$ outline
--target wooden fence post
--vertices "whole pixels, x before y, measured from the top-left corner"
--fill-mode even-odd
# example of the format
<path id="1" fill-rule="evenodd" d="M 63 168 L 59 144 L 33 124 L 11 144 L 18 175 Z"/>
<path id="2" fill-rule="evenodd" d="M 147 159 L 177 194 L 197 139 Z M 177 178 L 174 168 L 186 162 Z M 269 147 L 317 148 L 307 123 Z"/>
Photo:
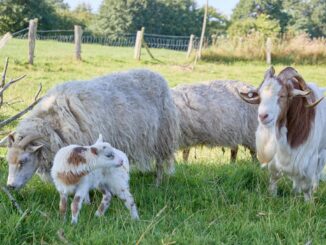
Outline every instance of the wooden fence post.
<path id="1" fill-rule="evenodd" d="M 269 37 L 268 36 L 266 43 L 266 61 L 268 65 L 271 65 L 272 61 L 271 61 L 272 45 L 272 39 Z"/>
<path id="2" fill-rule="evenodd" d="M 217 35 L 213 34 L 214 35 L 211 35 L 212 42 L 212 46 L 217 46 Z"/>
<path id="3" fill-rule="evenodd" d="M 193 49 L 193 45 L 194 39 L 195 36 L 192 34 L 191 33 L 188 45 L 187 56 L 187 58 L 189 58 Z"/>
<path id="4" fill-rule="evenodd" d="M 82 30 L 81 26 L 77 25 L 75 25 L 74 27 L 74 31 L 75 47 L 75 57 L 77 60 L 81 60 L 81 51 L 82 35 Z"/>
<path id="5" fill-rule="evenodd" d="M 28 36 L 29 52 L 29 56 L 28 60 L 29 64 L 33 65 L 34 59 L 35 46 L 37 31 L 37 26 L 38 20 L 36 19 L 34 19 L 29 21 L 29 29 Z"/>
<path id="6" fill-rule="evenodd" d="M 134 58 L 138 60 L 140 60 L 141 55 L 142 39 L 143 41 L 144 31 L 144 27 L 142 27 L 141 31 L 137 31 L 135 46 L 134 53 Z"/>

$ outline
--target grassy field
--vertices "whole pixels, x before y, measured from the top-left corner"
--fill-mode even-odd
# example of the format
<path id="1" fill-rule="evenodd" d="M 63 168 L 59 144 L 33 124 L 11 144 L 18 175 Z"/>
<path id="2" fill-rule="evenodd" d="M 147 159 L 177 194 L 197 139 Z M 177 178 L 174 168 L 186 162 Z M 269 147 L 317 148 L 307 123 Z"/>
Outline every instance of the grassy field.
<path id="1" fill-rule="evenodd" d="M 165 179 L 163 185 L 157 188 L 154 184 L 154 176 L 150 174 L 133 173 L 131 177 L 131 187 L 142 219 L 138 222 L 131 221 L 128 213 L 119 200 L 114 198 L 108 212 L 103 218 L 95 218 L 94 214 L 102 196 L 96 192 L 92 193 L 92 205 L 83 207 L 78 225 L 72 227 L 69 222 L 63 223 L 58 216 L 58 207 L 59 197 L 52 185 L 43 183 L 35 176 L 25 188 L 15 195 L 18 201 L 27 212 L 25 216 L 20 216 L 4 194 L 0 191 L 0 244 L 63 244 L 58 235 L 58 230 L 63 230 L 65 239 L 71 244 L 165 244 L 326 244 L 326 184 L 322 183 L 315 196 L 314 204 L 304 203 L 303 196 L 293 196 L 290 181 L 283 179 L 280 183 L 278 197 L 273 198 L 267 193 L 268 174 L 255 163 L 251 162 L 249 154 L 242 149 L 237 164 L 228 164 L 229 152 L 224 153 L 219 149 L 205 149 L 192 150 L 190 162 L 182 162 L 179 157 L 175 175 Z M 73 61 L 73 45 L 47 41 L 37 42 L 35 65 L 30 67 L 27 63 L 27 43 L 23 40 L 12 40 L 5 48 L 0 50 L 0 69 L 2 69 L 1 62 L 6 56 L 11 57 L 7 77 L 15 77 L 25 74 L 29 75 L 26 79 L 9 89 L 4 99 L 11 104 L 1 108 L 1 117 L 9 116 L 30 102 L 40 82 L 44 85 L 44 92 L 56 84 L 69 80 L 85 79 L 116 71 L 137 67 L 145 67 L 159 72 L 168 80 L 171 87 L 183 83 L 189 83 L 217 79 L 235 79 L 258 85 L 267 67 L 264 63 L 239 63 L 225 64 L 200 62 L 192 72 L 190 66 L 191 60 L 185 60 L 186 53 L 163 50 L 151 50 L 158 61 L 154 61 L 144 52 L 141 63 L 133 60 L 133 49 L 105 47 L 97 45 L 83 45 L 83 62 Z M 296 66 L 297 70 L 309 81 L 314 81 L 326 87 L 326 66 Z M 0 182 L 5 183 L 7 175 L 7 162 L 0 160 Z M 5 156 L 6 150 L 0 150 L 1 159 Z M 10 130 L 16 127 L 14 123 L 5 130 Z M 277 72 L 285 66 L 276 65 Z"/>

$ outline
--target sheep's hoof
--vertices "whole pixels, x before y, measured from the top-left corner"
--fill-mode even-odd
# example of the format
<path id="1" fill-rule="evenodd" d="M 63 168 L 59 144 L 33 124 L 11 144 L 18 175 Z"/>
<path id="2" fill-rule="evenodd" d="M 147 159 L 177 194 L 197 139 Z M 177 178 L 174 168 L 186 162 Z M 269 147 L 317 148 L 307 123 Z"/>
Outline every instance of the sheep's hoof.
<path id="1" fill-rule="evenodd" d="M 140 219 L 138 215 L 139 214 L 132 216 L 132 220 L 139 221 Z"/>

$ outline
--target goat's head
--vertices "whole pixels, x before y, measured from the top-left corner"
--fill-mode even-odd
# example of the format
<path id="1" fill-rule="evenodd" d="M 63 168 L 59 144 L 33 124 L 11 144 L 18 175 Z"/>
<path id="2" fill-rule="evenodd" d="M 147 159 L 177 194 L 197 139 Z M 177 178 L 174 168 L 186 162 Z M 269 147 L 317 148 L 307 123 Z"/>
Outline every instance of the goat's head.
<path id="1" fill-rule="evenodd" d="M 12 134 L 8 136 L 8 148 L 7 159 L 9 167 L 9 172 L 7 182 L 8 187 L 14 189 L 18 189 L 22 187 L 33 175 L 38 168 L 37 153 L 42 147 L 42 145 L 37 145 L 33 142 L 41 137 L 37 135 L 26 135 L 28 136 L 12 135 Z"/>
<path id="2" fill-rule="evenodd" d="M 260 86 L 257 89 L 246 92 L 239 92 L 240 97 L 245 101 L 252 104 L 259 104 L 258 113 L 258 119 L 261 124 L 267 127 L 272 127 L 279 123 L 280 124 L 284 123 L 292 103 L 300 103 L 305 108 L 314 108 L 323 98 L 313 102 L 314 96 L 302 77 L 300 75 L 294 68 L 290 67 L 285 68 L 278 76 L 274 76 L 276 70 L 272 67 L 266 71 L 264 79 Z"/>

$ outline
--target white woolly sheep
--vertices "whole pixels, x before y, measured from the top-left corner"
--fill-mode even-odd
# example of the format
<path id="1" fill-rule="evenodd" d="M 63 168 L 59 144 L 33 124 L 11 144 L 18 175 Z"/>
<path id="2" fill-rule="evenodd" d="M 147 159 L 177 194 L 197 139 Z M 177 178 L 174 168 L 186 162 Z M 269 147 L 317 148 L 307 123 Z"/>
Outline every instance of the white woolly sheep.
<path id="1" fill-rule="evenodd" d="M 288 67 L 281 71 L 278 76 L 274 76 L 275 72 L 272 66 L 265 74 L 264 80 L 258 88 L 248 92 L 239 92 L 240 96 L 246 101 L 252 104 L 259 104 L 258 113 L 259 125 L 256 134 L 257 156 L 259 161 L 268 166 L 270 173 L 270 184 L 269 189 L 273 195 L 277 195 L 277 181 L 283 173 L 289 177 L 293 182 L 293 187 L 296 192 L 303 192 L 306 201 L 311 199 L 312 195 L 312 190 L 317 188 L 320 179 L 321 173 L 326 161 L 326 140 L 323 134 L 326 130 L 326 102 L 322 101 L 323 95 L 323 91 L 314 84 L 306 84 L 301 75 L 292 67 Z"/>
<path id="2" fill-rule="evenodd" d="M 231 162 L 236 160 L 238 145 L 242 145 L 250 149 L 252 156 L 254 156 L 255 150 L 255 132 L 258 124 L 257 119 L 257 106 L 249 105 L 241 100 L 237 94 L 236 89 L 249 90 L 254 88 L 239 81 L 212 81 L 214 82 L 198 84 L 178 86 L 172 89 L 172 96 L 179 112 L 180 128 L 181 133 L 179 140 L 179 147 L 184 150 L 183 157 L 186 162 L 188 158 L 190 147 L 200 145 L 205 145 L 211 147 L 218 146 L 231 148 Z"/>
<path id="3" fill-rule="evenodd" d="M 75 194 L 71 204 L 72 220 L 73 225 L 77 223 L 79 214 L 83 201 L 88 199 L 88 194 L 91 189 L 100 189 L 103 194 L 102 202 L 96 212 L 96 216 L 102 216 L 109 206 L 112 195 L 115 195 L 124 201 L 125 205 L 130 211 L 132 219 L 139 219 L 137 209 L 132 195 L 129 190 L 129 164 L 127 156 L 119 150 L 112 147 L 109 143 L 104 142 L 101 135 L 96 143 L 91 146 L 70 145 L 60 149 L 55 156 L 51 173 L 56 188 L 60 194 L 60 200 L 59 209 L 62 216 L 66 215 L 67 199 L 69 194 Z"/>
<path id="4" fill-rule="evenodd" d="M 136 165 L 139 170 L 144 171 L 152 170 L 154 161 L 156 162 L 157 174 L 157 184 L 161 183 L 163 171 L 163 163 L 170 159 L 176 149 L 179 132 L 179 126 L 177 112 L 165 79 L 158 74 L 147 70 L 132 70 L 127 72 L 117 73 L 87 81 L 68 82 L 57 86 L 48 92 L 30 114 L 20 122 L 16 129 L 16 134 L 8 137 L 9 145 L 7 158 L 9 165 L 9 174 L 7 182 L 7 186 L 18 189 L 23 186 L 33 175 L 36 171 L 44 179 L 51 180 L 50 171 L 55 153 L 64 146 L 77 142 L 82 145 L 91 145 L 96 139 L 100 131 L 104 138 L 114 146 L 127 154 L 131 163 Z"/>

